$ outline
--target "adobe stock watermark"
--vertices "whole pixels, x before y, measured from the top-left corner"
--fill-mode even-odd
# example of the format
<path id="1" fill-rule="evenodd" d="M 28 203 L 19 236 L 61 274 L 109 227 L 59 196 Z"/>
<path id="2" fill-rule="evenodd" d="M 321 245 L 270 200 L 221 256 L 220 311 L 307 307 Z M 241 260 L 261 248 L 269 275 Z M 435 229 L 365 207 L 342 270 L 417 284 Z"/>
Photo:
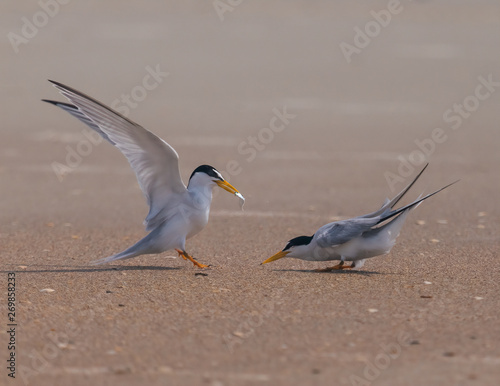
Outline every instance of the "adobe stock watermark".
<path id="1" fill-rule="evenodd" d="M 405 9 L 399 0 L 389 0 L 385 9 L 378 11 L 370 10 L 370 15 L 372 16 L 372 20 L 366 22 L 362 29 L 358 26 L 354 27 L 354 32 L 353 45 L 344 41 L 339 44 L 340 48 L 348 64 L 351 63 L 353 54 L 360 55 L 362 50 L 368 47 L 374 38 L 379 36 L 383 28 L 386 28 L 391 23 L 393 16 L 399 14 Z"/>
<path id="2" fill-rule="evenodd" d="M 222 22 L 226 19 L 225 18 L 224 14 L 228 12 L 233 12 L 236 8 L 237 7 L 242 4 L 244 0 L 214 0 L 212 4 L 221 22 Z"/>
<path id="3" fill-rule="evenodd" d="M 51 19 L 58 15 L 63 5 L 67 5 L 72 0 L 39 0 L 38 3 L 40 9 L 29 18 L 24 16 L 21 19 L 22 25 L 18 33 L 12 31 L 7 34 L 7 37 L 15 53 L 19 53 L 21 45 L 25 45 L 38 35 L 39 31 L 47 25 Z"/>
<path id="4" fill-rule="evenodd" d="M 296 118 L 297 114 L 291 114 L 287 112 L 287 107 L 283 105 L 281 111 L 275 107 L 272 109 L 273 115 L 267 126 L 259 130 L 256 136 L 249 136 L 236 147 L 239 154 L 246 157 L 246 162 L 250 163 L 256 158 L 258 153 L 264 151 L 269 144 L 274 140 L 275 134 L 283 132 L 290 123 L 290 121 Z M 236 166 L 235 162 L 234 166 Z"/>
<path id="5" fill-rule="evenodd" d="M 438 145 L 442 144 L 450 138 L 448 132 L 458 130 L 471 115 L 478 110 L 482 102 L 490 98 L 500 86 L 500 82 L 493 79 L 493 73 L 486 76 L 478 76 L 478 83 L 475 87 L 473 93 L 467 96 L 459 103 L 454 103 L 452 107 L 446 110 L 443 114 L 443 122 L 448 125 L 447 129 L 438 127 L 433 129 L 428 137 L 421 139 L 416 139 L 414 142 L 417 148 L 406 157 L 402 155 L 398 155 L 399 164 L 397 169 L 397 173 L 388 171 L 383 174 L 392 192 L 394 192 L 398 183 L 406 181 L 404 180 L 415 173 L 416 169 L 424 164 L 431 155 L 435 152 Z"/>
<path id="6" fill-rule="evenodd" d="M 170 73 L 160 70 L 160 63 L 153 67 L 149 65 L 145 67 L 146 72 L 140 84 L 133 87 L 129 93 L 123 94 L 111 103 L 111 107 L 124 116 L 129 116 L 131 109 L 137 108 L 137 106 L 147 98 L 149 92 L 157 88 Z M 64 180 L 65 176 L 74 171 L 83 163 L 84 159 L 91 154 L 96 146 L 104 141 L 100 134 L 89 128 L 86 128 L 81 131 L 83 138 L 74 146 L 66 145 L 66 155 L 63 163 L 55 161 L 51 163 L 51 168 L 60 182 Z"/>
<path id="7" fill-rule="evenodd" d="M 352 374 L 349 379 L 352 386 L 371 386 L 373 382 L 377 380 L 384 371 L 402 355 L 403 349 L 417 342 L 414 338 L 419 336 L 427 330 L 430 324 L 434 323 L 444 312 L 445 306 L 440 300 L 435 300 L 418 313 L 409 316 L 410 322 L 409 329 L 400 331 L 396 337 L 395 341 L 385 344 L 380 344 L 380 350 L 372 361 L 368 360 L 366 362 L 361 375 Z"/>
<path id="8" fill-rule="evenodd" d="M 285 105 L 284 106 L 279 109 L 275 107 L 272 109 L 273 115 L 266 126 L 262 128 L 254 135 L 249 136 L 237 145 L 237 151 L 239 155 L 246 156 L 245 162 L 250 163 L 254 161 L 259 153 L 265 150 L 275 139 L 276 135 L 284 131 L 298 115 L 289 113 Z M 210 202 L 212 198 L 211 191 L 207 191 L 208 197 L 200 197 L 198 201 L 194 201 L 191 206 L 183 203 L 178 207 L 185 221 L 189 222 L 191 216 L 205 210 L 207 201 Z M 229 182 L 233 176 L 239 175 L 243 170 L 243 166 L 241 162 L 236 159 L 231 159 L 225 164 L 225 169 L 220 171 L 224 178 Z"/>

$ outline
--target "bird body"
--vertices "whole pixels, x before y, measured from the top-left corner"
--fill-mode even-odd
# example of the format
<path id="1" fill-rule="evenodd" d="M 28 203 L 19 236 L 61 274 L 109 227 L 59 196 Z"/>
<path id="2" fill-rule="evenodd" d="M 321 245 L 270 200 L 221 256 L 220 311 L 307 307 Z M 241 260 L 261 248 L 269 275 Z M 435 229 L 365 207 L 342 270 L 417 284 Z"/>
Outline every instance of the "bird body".
<path id="1" fill-rule="evenodd" d="M 144 194 L 150 209 L 144 223 L 149 234 L 132 246 L 117 254 L 95 261 L 94 264 L 102 264 L 121 259 L 127 259 L 146 254 L 154 254 L 175 248 L 180 256 L 191 261 L 200 268 L 207 267 L 190 257 L 185 250 L 186 240 L 200 232 L 208 223 L 213 188 L 218 186 L 240 198 L 241 208 L 245 199 L 216 169 L 208 165 L 201 165 L 192 172 L 187 188 L 183 183 L 180 174 L 177 152 L 166 142 L 149 131 L 98 101 L 76 90 L 57 82 L 51 81 L 54 85 L 71 103 L 64 103 L 48 100 L 44 101 L 58 106 L 89 126 L 123 153 L 136 175 L 140 187 Z"/>
<path id="2" fill-rule="evenodd" d="M 318 230 L 317 235 L 315 234 L 317 245 L 323 245 L 322 248 L 317 249 L 318 255 L 320 261 L 336 260 L 352 261 L 354 267 L 361 268 L 364 264 L 366 259 L 377 256 L 389 253 L 394 245 L 406 218 L 411 209 L 407 209 L 406 211 L 382 226 L 370 229 L 342 244 L 334 245 L 329 245 L 325 243 L 325 239 L 328 240 L 331 231 L 332 224 L 328 224 Z M 342 227 L 344 224 L 336 224 Z"/>
<path id="3" fill-rule="evenodd" d="M 300 236 L 290 240 L 284 249 L 263 262 L 265 264 L 286 257 L 291 257 L 309 261 L 320 261 L 341 260 L 338 265 L 322 270 L 325 271 L 349 268 L 361 268 L 367 259 L 373 257 L 389 253 L 394 245 L 409 212 L 414 209 L 425 200 L 451 185 L 450 184 L 434 192 L 416 200 L 410 204 L 395 210 L 393 208 L 419 178 L 428 165 L 426 165 L 410 184 L 391 200 L 386 199 L 381 208 L 371 213 L 350 219 L 333 222 L 320 227 L 313 236 Z M 352 261 L 352 266 L 345 266 L 344 261 Z"/>

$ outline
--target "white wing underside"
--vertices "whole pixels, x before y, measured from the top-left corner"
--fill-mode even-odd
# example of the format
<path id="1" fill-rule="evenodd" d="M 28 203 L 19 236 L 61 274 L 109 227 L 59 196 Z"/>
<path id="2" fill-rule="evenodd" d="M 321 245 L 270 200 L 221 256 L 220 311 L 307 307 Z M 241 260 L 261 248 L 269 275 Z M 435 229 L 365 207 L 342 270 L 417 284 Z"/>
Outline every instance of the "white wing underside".
<path id="1" fill-rule="evenodd" d="M 180 175 L 177 152 L 166 142 L 144 128 L 92 98 L 78 91 L 59 83 L 51 81 L 54 85 L 74 106 L 50 101 L 72 114 L 100 134 L 120 150 L 127 159 L 136 175 L 139 185 L 145 196 L 150 209 L 145 221 L 146 229 L 151 231 L 169 218 L 171 210 L 177 207 L 187 191 Z"/>

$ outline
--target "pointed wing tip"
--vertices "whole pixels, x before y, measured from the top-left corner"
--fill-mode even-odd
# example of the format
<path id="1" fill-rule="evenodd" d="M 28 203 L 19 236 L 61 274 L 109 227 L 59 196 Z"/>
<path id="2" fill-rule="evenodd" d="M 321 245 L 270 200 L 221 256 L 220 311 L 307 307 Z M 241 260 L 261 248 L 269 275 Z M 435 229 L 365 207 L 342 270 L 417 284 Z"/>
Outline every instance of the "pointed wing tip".
<path id="1" fill-rule="evenodd" d="M 416 178 L 417 179 L 419 178 L 417 177 L 421 177 L 420 176 L 426 169 L 429 165 L 431 163 L 427 162 L 422 169 L 418 174 Z"/>
<path id="2" fill-rule="evenodd" d="M 54 105 L 57 105 L 59 102 L 52 100 L 45 99 L 41 99 L 42 102 L 46 102 Z"/>
<path id="3" fill-rule="evenodd" d="M 442 189 L 444 189 L 453 185 L 461 181 L 460 179 L 457 180 L 447 185 Z"/>
<path id="4" fill-rule="evenodd" d="M 452 182 L 448 184 L 434 192 L 429 195 L 432 195 L 441 191 L 448 188 L 449 187 L 459 182 L 461 180 L 459 179 L 457 180 Z"/>
<path id="5" fill-rule="evenodd" d="M 398 202 L 399 202 L 410 189 L 417 181 L 429 165 L 429 162 L 427 162 L 422 169 L 416 176 L 410 184 L 406 187 L 396 196 L 389 202 L 391 210 Z"/>
<path id="6" fill-rule="evenodd" d="M 40 101 L 49 103 L 58 107 L 64 108 L 77 109 L 77 107 L 76 106 L 69 103 L 67 103 L 51 100 L 43 99 Z"/>
<path id="7" fill-rule="evenodd" d="M 52 83 L 53 86 L 60 90 L 72 90 L 71 88 L 67 86 L 60 82 L 48 79 L 48 81 Z"/>

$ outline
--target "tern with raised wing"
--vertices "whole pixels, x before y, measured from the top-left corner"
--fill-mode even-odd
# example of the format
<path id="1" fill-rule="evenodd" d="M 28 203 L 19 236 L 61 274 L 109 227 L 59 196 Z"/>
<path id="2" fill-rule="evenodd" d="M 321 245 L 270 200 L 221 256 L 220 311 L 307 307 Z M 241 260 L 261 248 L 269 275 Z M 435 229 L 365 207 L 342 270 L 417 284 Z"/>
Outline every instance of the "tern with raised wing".
<path id="1" fill-rule="evenodd" d="M 317 270 L 325 272 L 335 270 L 361 268 L 367 259 L 389 253 L 394 245 L 409 212 L 425 200 L 443 190 L 458 181 L 452 183 L 409 204 L 398 209 L 393 209 L 400 200 L 427 168 L 428 163 L 407 187 L 391 200 L 387 199 L 380 209 L 371 213 L 350 219 L 333 222 L 320 227 L 312 236 L 300 236 L 290 240 L 283 250 L 270 257 L 261 264 L 269 263 L 285 257 L 311 261 L 322 261 L 341 260 L 337 265 Z M 351 261 L 351 265 L 345 265 L 345 261 Z"/>
<path id="2" fill-rule="evenodd" d="M 208 223 L 213 188 L 217 186 L 237 196 L 242 207 L 245 199 L 213 166 L 202 165 L 193 170 L 187 188 L 181 179 L 178 154 L 169 144 L 154 134 L 98 101 L 72 88 L 55 81 L 50 81 L 71 103 L 65 103 L 49 100 L 42 100 L 61 108 L 80 120 L 98 133 L 105 139 L 120 150 L 127 159 L 137 178 L 140 187 L 149 205 L 149 212 L 144 222 L 149 234 L 135 244 L 120 253 L 95 261 L 94 264 L 101 264 L 123 259 L 127 259 L 146 254 L 157 254 L 174 248 L 181 257 L 192 262 L 196 267 L 202 268 L 209 267 L 197 261 L 186 252 L 186 240 L 200 232 Z"/>

